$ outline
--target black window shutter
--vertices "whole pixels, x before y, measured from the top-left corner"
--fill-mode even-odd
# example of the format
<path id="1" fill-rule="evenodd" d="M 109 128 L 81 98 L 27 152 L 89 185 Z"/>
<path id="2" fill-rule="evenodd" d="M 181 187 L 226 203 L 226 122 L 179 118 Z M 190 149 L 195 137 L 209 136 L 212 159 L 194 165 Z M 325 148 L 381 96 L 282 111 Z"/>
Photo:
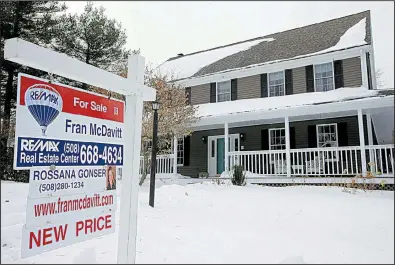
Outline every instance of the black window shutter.
<path id="1" fill-rule="evenodd" d="M 231 82 L 231 100 L 234 101 L 232 100 L 237 100 L 237 79 L 232 79 Z"/>
<path id="2" fill-rule="evenodd" d="M 186 87 L 185 90 L 186 100 L 186 102 L 189 106 L 191 103 L 191 87 Z"/>
<path id="3" fill-rule="evenodd" d="M 190 164 L 190 136 L 186 136 L 184 139 L 184 166 L 189 166 Z"/>
<path id="4" fill-rule="evenodd" d="M 296 149 L 296 142 L 295 127 L 290 127 L 290 148 L 292 149 Z"/>
<path id="5" fill-rule="evenodd" d="M 339 146 L 348 146 L 348 136 L 347 123 L 345 122 L 340 122 L 342 123 L 337 123 L 337 127 L 338 133 L 337 131 L 338 142 Z"/>
<path id="6" fill-rule="evenodd" d="M 269 133 L 268 129 L 264 129 L 262 130 L 261 131 L 261 149 L 264 150 L 269 150 L 269 136 L 268 131 Z"/>
<path id="7" fill-rule="evenodd" d="M 307 90 L 305 91 L 310 92 L 314 92 L 314 72 L 313 65 L 307 65 L 309 66 L 305 66 L 306 78 L 306 82 Z"/>
<path id="8" fill-rule="evenodd" d="M 308 125 L 308 148 L 316 148 L 317 146 L 317 140 L 316 125 Z"/>
<path id="9" fill-rule="evenodd" d="M 285 70 L 285 94 L 288 95 L 292 95 L 293 93 L 293 80 L 292 69 L 289 69 Z"/>
<path id="10" fill-rule="evenodd" d="M 268 93 L 267 80 L 267 74 L 261 74 L 261 95 L 262 99 L 264 97 L 268 97 Z"/>
<path id="11" fill-rule="evenodd" d="M 210 103 L 212 103 L 216 102 L 216 83 L 210 83 Z"/>
<path id="12" fill-rule="evenodd" d="M 334 71 L 335 85 L 335 89 L 344 87 L 343 70 L 343 65 L 342 60 L 336 60 L 338 61 L 334 61 Z"/>
<path id="13" fill-rule="evenodd" d="M 372 78 L 371 66 L 370 61 L 370 54 L 368 51 L 366 54 L 367 73 L 369 74 L 367 74 L 368 78 L 368 88 L 369 90 L 373 89 Z"/>

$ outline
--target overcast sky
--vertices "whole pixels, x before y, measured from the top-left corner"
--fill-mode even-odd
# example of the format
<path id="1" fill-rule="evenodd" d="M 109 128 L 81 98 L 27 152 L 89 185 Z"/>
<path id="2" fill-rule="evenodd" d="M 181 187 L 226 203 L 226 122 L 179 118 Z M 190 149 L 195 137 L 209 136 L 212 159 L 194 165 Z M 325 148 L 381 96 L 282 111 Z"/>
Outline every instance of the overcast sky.
<path id="1" fill-rule="evenodd" d="M 382 70 L 384 84 L 388 87 L 394 88 L 394 1 L 324 2 L 248 2 L 244 1 L 236 2 L 219 2 L 215 1 L 199 2 L 172 2 L 98 1 L 94 4 L 105 6 L 107 15 L 121 22 L 127 33 L 128 39 L 127 46 L 131 49 L 140 49 L 147 62 L 151 62 L 155 66 L 180 53 L 189 53 L 235 42 L 249 39 L 319 22 L 371 9 L 373 37 L 375 53 L 376 67 Z M 69 7 L 69 12 L 81 13 L 86 2 L 65 2 Z"/>

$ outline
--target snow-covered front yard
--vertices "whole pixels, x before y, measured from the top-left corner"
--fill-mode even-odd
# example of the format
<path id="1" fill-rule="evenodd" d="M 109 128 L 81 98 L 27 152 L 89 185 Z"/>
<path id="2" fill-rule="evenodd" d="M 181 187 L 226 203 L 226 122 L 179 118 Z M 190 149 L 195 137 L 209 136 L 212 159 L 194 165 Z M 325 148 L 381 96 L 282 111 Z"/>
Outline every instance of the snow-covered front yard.
<path id="1" fill-rule="evenodd" d="M 394 263 L 394 192 L 367 192 L 359 191 L 355 194 L 343 193 L 341 188 L 317 187 L 284 187 L 280 188 L 253 186 L 249 185 L 245 187 L 219 186 L 208 183 L 182 186 L 178 185 L 163 185 L 156 190 L 156 207 L 153 209 L 148 206 L 148 189 L 145 185 L 140 192 L 137 247 L 137 263 L 376 263 Z M 117 233 L 25 259 L 20 260 L 21 228 L 25 220 L 25 210 L 28 185 L 10 182 L 1 182 L 1 263 L 116 263 Z"/>

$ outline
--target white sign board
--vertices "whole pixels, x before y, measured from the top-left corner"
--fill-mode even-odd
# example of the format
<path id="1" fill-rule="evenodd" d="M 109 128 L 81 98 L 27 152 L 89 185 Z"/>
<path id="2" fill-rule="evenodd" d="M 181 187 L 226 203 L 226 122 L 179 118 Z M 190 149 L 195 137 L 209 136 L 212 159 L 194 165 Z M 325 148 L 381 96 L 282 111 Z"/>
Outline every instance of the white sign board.
<path id="1" fill-rule="evenodd" d="M 39 254 L 45 251 L 53 250 L 62 247 L 70 245 L 90 239 L 115 232 L 115 215 L 112 213 L 108 213 L 104 214 L 98 214 L 89 216 L 76 220 L 70 219 L 54 224 L 49 224 L 39 227 L 34 227 L 28 228 L 24 225 L 22 233 L 22 245 L 21 254 L 23 258 Z"/>
<path id="2" fill-rule="evenodd" d="M 18 78 L 14 164 L 15 169 L 30 169 L 29 190 L 26 215 L 26 223 L 23 229 L 21 258 L 23 258 L 110 233 L 115 232 L 115 212 L 117 208 L 117 174 L 122 170 L 124 146 L 124 124 L 125 106 L 122 101 L 109 98 L 105 96 L 26 75 L 21 73 Z"/>
<path id="3" fill-rule="evenodd" d="M 124 152 L 123 143 L 124 103 L 119 100 L 113 99 L 91 92 L 56 83 L 50 83 L 46 80 L 19 73 L 18 82 L 14 161 L 14 169 L 29 169 L 34 166 L 98 166 L 110 165 L 121 166 Z"/>

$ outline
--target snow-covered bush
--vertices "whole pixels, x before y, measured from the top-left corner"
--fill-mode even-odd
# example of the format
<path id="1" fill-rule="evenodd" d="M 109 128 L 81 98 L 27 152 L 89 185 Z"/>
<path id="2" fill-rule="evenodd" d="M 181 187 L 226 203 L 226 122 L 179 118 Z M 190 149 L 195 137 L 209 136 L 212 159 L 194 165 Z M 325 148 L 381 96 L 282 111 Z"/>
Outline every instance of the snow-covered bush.
<path id="1" fill-rule="evenodd" d="M 246 184 L 245 179 L 245 174 L 243 171 L 243 166 L 241 165 L 235 165 L 234 167 L 233 165 L 233 170 L 232 174 L 231 179 L 233 185 L 242 186 L 243 186 Z"/>
<path id="2" fill-rule="evenodd" d="M 208 176 L 209 176 L 207 172 L 200 172 L 199 174 L 199 178 L 208 178 Z"/>

